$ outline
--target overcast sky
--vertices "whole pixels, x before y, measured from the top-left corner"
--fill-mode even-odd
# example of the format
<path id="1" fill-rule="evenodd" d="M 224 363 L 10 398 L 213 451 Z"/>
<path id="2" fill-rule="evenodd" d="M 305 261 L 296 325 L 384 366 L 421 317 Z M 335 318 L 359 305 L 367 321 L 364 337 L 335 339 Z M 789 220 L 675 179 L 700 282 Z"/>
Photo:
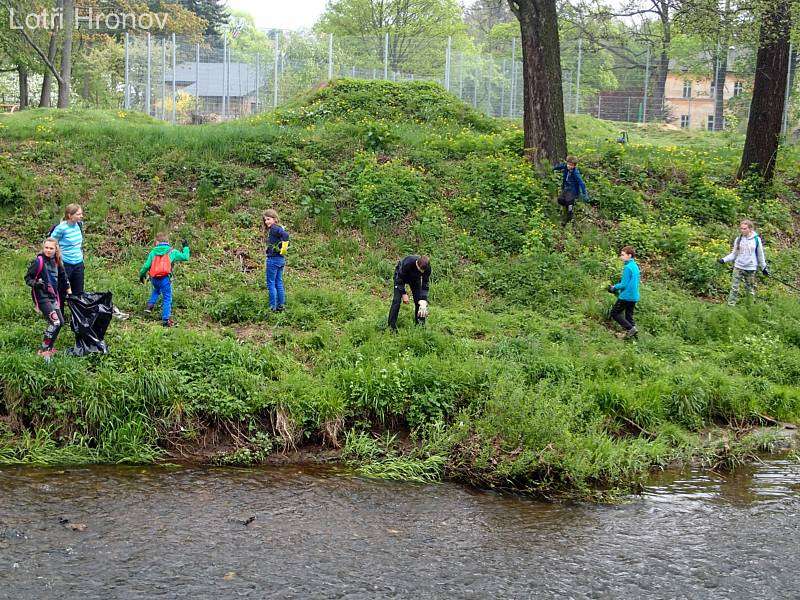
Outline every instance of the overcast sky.
<path id="1" fill-rule="evenodd" d="M 244 11 L 252 15 L 258 28 L 269 28 L 288 29 L 311 28 L 324 10 L 327 0 L 228 0 L 227 4 L 232 9 Z"/>

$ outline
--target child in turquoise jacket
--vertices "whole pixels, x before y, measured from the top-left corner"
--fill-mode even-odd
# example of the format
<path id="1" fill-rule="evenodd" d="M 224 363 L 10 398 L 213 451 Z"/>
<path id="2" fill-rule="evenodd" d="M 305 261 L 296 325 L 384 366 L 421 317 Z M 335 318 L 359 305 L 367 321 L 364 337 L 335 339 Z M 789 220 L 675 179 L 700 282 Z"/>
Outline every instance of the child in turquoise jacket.
<path id="1" fill-rule="evenodd" d="M 615 294 L 619 292 L 617 301 L 612 308 L 610 313 L 612 318 L 624 329 L 626 338 L 634 338 L 638 333 L 633 317 L 636 304 L 640 298 L 639 286 L 640 280 L 640 273 L 639 268 L 634 259 L 636 250 L 630 246 L 624 246 L 619 255 L 625 264 L 620 282 L 608 287 L 609 292 Z"/>

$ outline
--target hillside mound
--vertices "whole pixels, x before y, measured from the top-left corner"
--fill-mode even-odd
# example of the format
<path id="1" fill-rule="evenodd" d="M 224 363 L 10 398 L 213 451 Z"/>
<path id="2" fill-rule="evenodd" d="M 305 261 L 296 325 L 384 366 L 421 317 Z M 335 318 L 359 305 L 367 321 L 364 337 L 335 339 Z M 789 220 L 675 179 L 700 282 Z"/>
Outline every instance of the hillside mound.
<path id="1" fill-rule="evenodd" d="M 411 122 L 419 124 L 445 124 L 463 126 L 483 133 L 497 130 L 497 122 L 459 99 L 437 83 L 425 81 L 397 82 L 340 79 L 333 81 L 297 102 L 277 110 L 275 114 L 276 120 L 282 124 L 306 125 L 312 122 L 329 121 L 360 122 L 366 120 L 384 120 L 398 123 Z"/>

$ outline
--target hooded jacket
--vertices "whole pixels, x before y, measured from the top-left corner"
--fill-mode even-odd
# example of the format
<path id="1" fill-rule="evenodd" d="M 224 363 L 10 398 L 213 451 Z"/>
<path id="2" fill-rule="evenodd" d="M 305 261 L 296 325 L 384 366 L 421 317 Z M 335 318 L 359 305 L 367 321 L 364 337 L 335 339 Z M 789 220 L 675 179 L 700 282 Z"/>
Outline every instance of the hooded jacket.
<path id="1" fill-rule="evenodd" d="M 734 261 L 734 267 L 744 270 L 750 271 L 754 271 L 758 268 L 762 269 L 766 267 L 765 257 L 762 243 L 759 236 L 754 232 L 747 236 L 738 236 L 734 241 L 731 253 L 722 259 L 726 263 Z"/>
<path id="2" fill-rule="evenodd" d="M 55 257 L 48 258 L 40 252 L 31 263 L 24 278 L 26 284 L 32 288 L 32 300 L 39 310 L 42 306 L 53 305 L 62 306 L 58 290 L 60 286 L 63 290 L 70 286 L 63 266 L 57 263 Z M 35 286 L 37 280 L 44 282 L 44 286 Z"/>
<path id="3" fill-rule="evenodd" d="M 162 256 L 169 253 L 169 259 L 171 264 L 182 261 L 188 261 L 190 257 L 190 250 L 188 246 L 184 246 L 183 250 L 174 249 L 166 242 L 159 242 L 150 252 L 147 258 L 140 269 L 139 276 L 142 277 L 148 273 L 155 256 Z"/>

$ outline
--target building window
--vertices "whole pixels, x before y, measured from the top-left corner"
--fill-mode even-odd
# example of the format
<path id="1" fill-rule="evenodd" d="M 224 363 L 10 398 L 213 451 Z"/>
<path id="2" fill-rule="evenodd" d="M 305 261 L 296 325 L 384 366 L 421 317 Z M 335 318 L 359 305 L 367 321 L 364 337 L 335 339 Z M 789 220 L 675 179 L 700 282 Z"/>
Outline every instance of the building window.
<path id="1" fill-rule="evenodd" d="M 688 115 L 681 115 L 680 118 L 680 127 L 683 128 L 689 128 L 690 122 L 690 116 Z"/>
<path id="2" fill-rule="evenodd" d="M 692 82 L 689 80 L 685 80 L 683 83 L 683 98 L 691 98 L 692 88 Z"/>
<path id="3" fill-rule="evenodd" d="M 733 96 L 736 97 L 740 96 L 743 92 L 743 84 L 741 81 L 737 81 L 734 83 L 733 92 Z"/>
<path id="4" fill-rule="evenodd" d="M 715 130 L 715 116 L 713 115 L 708 115 L 707 122 L 707 128 L 710 132 L 711 131 Z"/>

